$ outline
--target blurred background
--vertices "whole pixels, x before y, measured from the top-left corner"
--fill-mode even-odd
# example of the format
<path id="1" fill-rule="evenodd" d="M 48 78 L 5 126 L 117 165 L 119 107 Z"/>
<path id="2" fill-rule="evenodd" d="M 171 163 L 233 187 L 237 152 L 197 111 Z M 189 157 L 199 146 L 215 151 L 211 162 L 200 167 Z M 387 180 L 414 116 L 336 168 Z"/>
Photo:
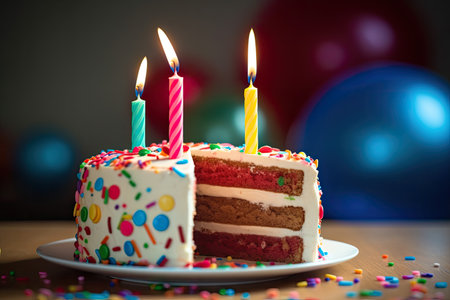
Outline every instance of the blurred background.
<path id="1" fill-rule="evenodd" d="M 168 78 L 171 73 L 157 36 L 156 27 L 164 29 L 173 43 L 180 61 L 180 75 L 185 78 L 185 141 L 229 142 L 240 145 L 244 142 L 243 89 L 247 86 L 246 57 L 249 28 L 255 29 L 258 58 L 258 72 L 255 84 L 259 89 L 259 145 L 269 144 L 282 149 L 302 151 L 319 160 L 319 176 L 324 193 L 325 219 L 450 219 L 449 189 L 450 151 L 450 40 L 449 1 L 278 1 L 272 0 L 206 1 L 15 1 L 0 11 L 1 32 L 0 129 L 0 219 L 71 219 L 77 171 L 80 162 L 103 149 L 122 149 L 131 147 L 131 101 L 135 99 L 134 88 L 139 65 L 144 55 L 149 58 L 149 66 L 143 99 L 147 100 L 147 143 L 168 139 Z"/>

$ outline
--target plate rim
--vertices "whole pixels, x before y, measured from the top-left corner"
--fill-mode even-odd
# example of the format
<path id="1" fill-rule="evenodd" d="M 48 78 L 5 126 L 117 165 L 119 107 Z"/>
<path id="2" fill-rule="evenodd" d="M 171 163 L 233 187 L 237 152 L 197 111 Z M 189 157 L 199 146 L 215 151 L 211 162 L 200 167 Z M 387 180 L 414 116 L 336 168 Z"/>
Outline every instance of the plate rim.
<path id="1" fill-rule="evenodd" d="M 223 274 L 227 276 L 235 274 L 245 274 L 250 275 L 255 274 L 262 275 L 262 273 L 272 273 L 272 271 L 286 271 L 286 274 L 295 274 L 294 270 L 298 270 L 298 272 L 307 271 L 329 267 L 352 259 L 359 254 L 359 250 L 356 246 L 346 243 L 334 240 L 326 239 L 322 239 L 326 243 L 333 243 L 342 245 L 352 250 L 351 254 L 331 260 L 326 260 L 293 264 L 273 265 L 262 268 L 236 268 L 222 269 L 200 268 L 167 267 L 159 268 L 157 267 L 151 268 L 131 266 L 115 266 L 99 264 L 91 264 L 45 254 L 46 248 L 65 243 L 71 243 L 75 242 L 75 237 L 59 240 L 44 244 L 36 248 L 36 253 L 44 260 L 60 265 L 74 269 L 97 273 L 107 274 L 108 269 L 112 273 L 123 273 L 131 270 L 137 275 L 150 275 L 154 272 L 154 275 L 180 275 L 180 272 L 184 273 L 188 273 L 192 275 L 212 275 Z"/>

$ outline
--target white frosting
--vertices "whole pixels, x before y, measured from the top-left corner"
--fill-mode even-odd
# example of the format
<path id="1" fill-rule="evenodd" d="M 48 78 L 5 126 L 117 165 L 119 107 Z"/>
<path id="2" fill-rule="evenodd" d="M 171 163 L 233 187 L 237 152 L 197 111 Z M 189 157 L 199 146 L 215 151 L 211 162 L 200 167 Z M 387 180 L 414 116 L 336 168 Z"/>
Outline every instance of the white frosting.
<path id="1" fill-rule="evenodd" d="M 83 196 L 79 198 L 80 206 L 89 208 L 93 204 L 99 205 L 101 212 L 101 217 L 98 223 L 93 223 L 89 217 L 84 223 L 79 216 L 77 222 L 84 228 L 80 233 L 84 239 L 88 239 L 88 244 L 79 239 L 81 253 L 80 257 L 82 261 L 88 256 L 81 248 L 85 247 L 94 258 L 99 261 L 94 249 L 99 249 L 101 242 L 105 236 L 109 236 L 107 243 L 111 255 L 117 262 L 139 261 L 144 259 L 154 265 L 163 254 L 168 260 L 165 266 L 182 267 L 193 261 L 193 217 L 195 209 L 194 190 L 195 183 L 193 162 L 190 153 L 185 153 L 181 159 L 171 160 L 167 159 L 155 160 L 155 157 L 139 156 L 129 160 L 133 163 L 127 168 L 115 170 L 113 166 L 107 166 L 101 165 L 98 170 L 92 166 L 88 166 L 89 174 L 84 184 L 84 190 L 89 181 L 93 188 L 97 178 L 102 178 L 107 189 L 116 184 L 120 189 L 120 196 L 114 200 L 110 198 L 106 204 L 101 196 L 103 191 L 84 191 Z M 143 226 L 137 226 L 132 219 L 128 220 L 133 224 L 133 233 L 129 236 L 124 236 L 118 228 L 123 212 L 133 215 L 137 210 L 143 210 L 147 216 L 147 225 L 156 242 L 155 246 Z M 169 227 L 163 231 L 158 231 L 153 225 L 154 218 L 161 214 L 167 216 L 169 220 Z M 158 201 L 162 195 L 169 195 L 173 197 L 176 205 L 169 211 L 163 210 Z M 130 257 L 124 252 L 124 242 L 134 240 L 142 256 L 138 258 L 137 251 Z M 138 159 L 142 162 L 151 160 L 151 164 L 141 169 L 138 164 Z M 180 238 L 178 226 L 182 227 L 184 238 L 184 244 Z M 184 178 L 169 168 L 174 167 L 186 176 Z M 111 217 L 112 235 L 108 229 L 108 217 Z M 165 249 L 168 238 L 172 239 L 170 247 Z M 182 159 L 188 160 L 186 164 L 175 164 Z M 84 226 L 89 226 L 91 234 L 87 235 Z M 122 170 L 127 171 L 131 178 L 122 175 Z M 135 200 L 135 196 L 141 192 L 140 200 Z M 111 249 L 118 246 L 122 248 L 116 252 Z M 152 202 L 156 202 L 152 207 L 145 207 Z M 130 183 L 131 179 L 135 184 L 134 188 Z M 148 248 L 144 248 L 144 243 L 148 244 Z M 164 158 L 161 154 L 157 157 Z M 119 204 L 119 209 L 114 208 Z M 151 187 L 151 191 L 146 190 Z"/>
<path id="2" fill-rule="evenodd" d="M 301 231 L 297 233 L 302 237 L 304 246 L 302 258 L 304 261 L 309 262 L 317 260 L 317 248 L 319 244 L 319 234 L 318 230 L 319 222 L 319 203 L 320 197 L 317 182 L 317 178 L 318 172 L 314 163 L 308 163 L 303 160 L 297 160 L 289 159 L 287 154 L 279 157 L 265 153 L 258 155 L 244 154 L 239 148 L 223 149 L 204 149 L 206 145 L 201 145 L 191 149 L 193 156 L 205 157 L 209 157 L 255 164 L 257 166 L 273 167 L 302 170 L 304 174 L 303 179 L 303 188 L 300 196 L 295 196 L 279 193 L 253 189 L 232 187 L 215 186 L 204 184 L 197 184 L 197 194 L 202 195 L 207 195 L 215 197 L 229 197 L 243 199 L 255 203 L 260 203 L 263 207 L 274 206 L 280 207 L 287 206 L 293 206 L 302 207 L 305 212 L 305 219 Z M 268 228 L 264 231 L 270 235 L 275 236 L 280 232 L 278 228 Z M 254 227 L 259 229 L 264 227 Z M 253 226 L 248 227 L 253 229 Z"/>

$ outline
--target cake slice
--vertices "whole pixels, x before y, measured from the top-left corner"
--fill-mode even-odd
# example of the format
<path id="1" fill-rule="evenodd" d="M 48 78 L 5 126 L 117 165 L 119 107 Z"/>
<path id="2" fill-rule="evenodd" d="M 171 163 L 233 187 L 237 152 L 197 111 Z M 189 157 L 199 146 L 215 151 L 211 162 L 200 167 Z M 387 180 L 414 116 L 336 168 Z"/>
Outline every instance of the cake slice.
<path id="1" fill-rule="evenodd" d="M 80 167 L 75 198 L 76 202 L 74 210 L 77 226 L 75 258 L 92 263 L 149 265 L 183 267 L 193 262 L 193 221 L 195 197 L 195 186 L 194 167 L 191 155 L 187 147 L 181 159 L 168 160 L 168 149 L 164 146 L 154 145 L 148 148 L 138 148 L 133 152 L 125 151 L 105 151 L 84 161 Z"/>
<path id="2" fill-rule="evenodd" d="M 198 253 L 202 255 L 227 256 L 256 261 L 273 261 L 290 263 L 309 262 L 316 261 L 322 254 L 320 248 L 320 226 L 323 210 L 320 200 L 321 194 L 317 168 L 318 160 L 314 161 L 303 153 L 297 154 L 265 146 L 259 149 L 258 155 L 245 154 L 242 147 L 235 147 L 229 144 L 202 144 L 193 145 L 191 149 L 195 167 L 195 174 L 197 181 L 197 198 L 194 234 L 194 238 Z"/>

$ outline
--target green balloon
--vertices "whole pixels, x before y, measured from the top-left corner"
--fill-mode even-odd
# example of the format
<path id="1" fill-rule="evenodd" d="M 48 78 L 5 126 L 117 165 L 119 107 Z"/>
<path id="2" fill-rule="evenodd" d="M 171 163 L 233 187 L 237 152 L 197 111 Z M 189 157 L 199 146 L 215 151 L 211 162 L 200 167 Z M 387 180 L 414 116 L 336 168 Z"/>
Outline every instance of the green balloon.
<path id="1" fill-rule="evenodd" d="M 184 141 L 189 142 L 228 143 L 239 146 L 245 143 L 245 125 L 244 98 L 235 95 L 223 94 L 215 94 L 198 101 L 193 105 L 185 109 L 184 124 Z M 268 126 L 273 122 L 268 120 L 264 108 L 258 106 L 258 131 L 259 147 L 266 145 L 270 145 L 275 146 L 280 143 L 279 132 L 276 131 L 277 126 Z"/>

